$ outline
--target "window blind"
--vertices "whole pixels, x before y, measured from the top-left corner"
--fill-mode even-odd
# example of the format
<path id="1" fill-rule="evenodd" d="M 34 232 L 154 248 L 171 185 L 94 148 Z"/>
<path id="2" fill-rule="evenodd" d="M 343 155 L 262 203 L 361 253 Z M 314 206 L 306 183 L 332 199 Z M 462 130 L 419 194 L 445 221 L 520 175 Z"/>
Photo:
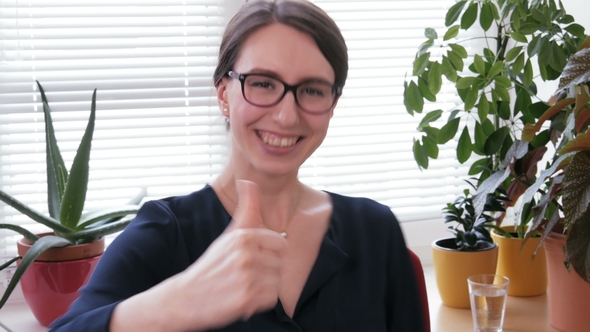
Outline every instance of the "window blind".
<path id="1" fill-rule="evenodd" d="M 92 89 L 97 88 L 97 117 L 91 155 L 87 209 L 113 204 L 123 204 L 142 187 L 148 187 L 148 199 L 189 193 L 212 181 L 223 166 L 229 141 L 217 104 L 211 78 L 224 26 L 243 1 L 152 0 L 82 1 L 1 1 L 2 6 L 0 60 L 0 188 L 42 212 L 47 212 L 43 113 L 35 80 L 39 80 L 45 89 L 52 111 L 58 143 L 69 168 L 88 119 Z M 460 179 L 468 170 L 456 163 L 452 144 L 441 149 L 439 158 L 424 172 L 418 170 L 411 151 L 415 129 L 420 120 L 407 114 L 402 100 L 404 76 L 411 74 L 412 62 L 417 48 L 424 40 L 424 27 L 442 28 L 446 11 L 455 1 L 387 0 L 383 1 L 313 1 L 331 15 L 343 32 L 349 49 L 350 67 L 349 77 L 324 143 L 300 170 L 300 179 L 313 187 L 348 195 L 370 197 L 390 206 L 402 222 L 440 218 L 441 208 L 465 187 Z M 0 204 L 0 221 L 24 225 L 33 231 L 43 231 L 36 224 L 4 204 Z M 13 257 L 15 236 L 13 232 L 0 232 L 0 249 L 6 256 Z M 450 93 L 447 100 L 438 101 L 437 108 L 450 108 L 457 100 Z"/>

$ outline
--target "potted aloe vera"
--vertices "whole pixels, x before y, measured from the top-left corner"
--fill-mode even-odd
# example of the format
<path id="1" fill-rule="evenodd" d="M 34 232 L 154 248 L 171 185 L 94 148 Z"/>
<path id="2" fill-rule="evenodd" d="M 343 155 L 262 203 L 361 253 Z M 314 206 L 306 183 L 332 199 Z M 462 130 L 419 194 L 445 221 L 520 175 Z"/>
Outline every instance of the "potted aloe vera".
<path id="1" fill-rule="evenodd" d="M 132 221 L 128 216 L 136 214 L 146 191 L 142 189 L 138 195 L 129 201 L 127 205 L 107 207 L 93 211 L 84 212 L 84 206 L 88 184 L 90 152 L 95 123 L 96 97 L 96 88 L 93 93 L 89 120 L 69 173 L 66 167 L 56 140 L 49 104 L 42 86 L 37 82 L 42 98 L 45 121 L 47 181 L 47 198 L 49 215 L 45 215 L 29 207 L 4 191 L 0 189 L 0 200 L 37 222 L 50 228 L 53 232 L 41 234 L 34 234 L 21 226 L 0 222 L 0 228 L 12 230 L 22 234 L 23 238 L 17 242 L 18 255 L 0 267 L 0 271 L 16 261 L 18 265 L 0 301 L 0 308 L 4 305 L 20 280 L 24 297 L 38 321 L 45 327 L 66 311 L 68 307 L 78 296 L 77 291 L 88 279 L 104 250 L 104 236 L 123 230 Z"/>

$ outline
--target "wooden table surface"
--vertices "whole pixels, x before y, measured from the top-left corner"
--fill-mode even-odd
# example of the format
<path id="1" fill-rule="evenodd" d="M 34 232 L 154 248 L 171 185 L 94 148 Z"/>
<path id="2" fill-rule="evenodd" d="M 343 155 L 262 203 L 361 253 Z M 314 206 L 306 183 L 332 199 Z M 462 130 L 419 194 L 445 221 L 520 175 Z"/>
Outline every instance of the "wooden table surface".
<path id="1" fill-rule="evenodd" d="M 508 296 L 503 332 L 552 332 L 559 331 L 550 326 L 548 317 L 547 300 L 547 294 L 531 297 L 520 297 Z M 442 304 L 437 288 L 433 269 L 430 264 L 424 267 L 428 294 L 431 323 L 432 332 L 461 332 L 474 331 L 471 309 L 459 309 L 448 307 Z"/>

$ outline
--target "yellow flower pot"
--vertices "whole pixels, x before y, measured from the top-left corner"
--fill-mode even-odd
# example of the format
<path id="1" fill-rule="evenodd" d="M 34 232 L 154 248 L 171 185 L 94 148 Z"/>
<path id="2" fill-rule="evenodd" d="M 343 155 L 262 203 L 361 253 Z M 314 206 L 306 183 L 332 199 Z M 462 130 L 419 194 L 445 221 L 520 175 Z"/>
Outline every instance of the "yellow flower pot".
<path id="1" fill-rule="evenodd" d="M 508 290 L 508 295 L 513 296 L 536 296 L 546 293 L 547 289 L 547 273 L 545 251 L 543 247 L 539 248 L 536 257 L 532 258 L 533 254 L 542 237 L 531 238 L 527 241 L 524 247 L 522 247 L 523 239 L 515 238 L 507 238 L 498 234 L 495 230 L 490 233 L 495 243 L 497 243 L 499 248 L 496 274 L 505 276 L 510 279 L 510 286 Z M 513 226 L 501 227 L 508 232 L 513 231 Z"/>
<path id="2" fill-rule="evenodd" d="M 443 304 L 455 308 L 470 308 L 470 303 L 467 278 L 473 275 L 480 274 L 495 274 L 497 261 L 498 247 L 494 244 L 492 248 L 486 250 L 470 252 L 465 252 L 454 249 L 448 249 L 454 246 L 454 238 L 436 240 L 432 243 L 433 263 L 437 285 Z"/>

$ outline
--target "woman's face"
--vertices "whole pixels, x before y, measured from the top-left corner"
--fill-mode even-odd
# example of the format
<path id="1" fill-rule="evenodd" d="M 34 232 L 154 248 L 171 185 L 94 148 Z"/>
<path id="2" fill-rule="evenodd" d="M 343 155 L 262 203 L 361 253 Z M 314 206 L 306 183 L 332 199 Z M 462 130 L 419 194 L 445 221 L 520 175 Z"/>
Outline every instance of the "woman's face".
<path id="1" fill-rule="evenodd" d="M 259 172 L 268 175 L 281 175 L 295 173 L 304 161 L 316 150 L 325 138 L 335 104 L 327 112 L 320 114 L 310 114 L 302 110 L 297 104 L 292 92 L 288 92 L 278 104 L 268 107 L 254 106 L 243 98 L 240 80 L 226 77 L 217 87 L 219 101 L 222 109 L 228 110 L 224 115 L 229 117 L 232 140 L 231 160 L 242 170 Z M 240 74 L 249 74 L 253 73 L 270 75 L 290 85 L 294 85 L 311 80 L 326 82 L 333 85 L 335 75 L 331 66 L 310 36 L 288 26 L 276 23 L 262 28 L 252 33 L 242 46 L 241 51 L 233 70 Z"/>

